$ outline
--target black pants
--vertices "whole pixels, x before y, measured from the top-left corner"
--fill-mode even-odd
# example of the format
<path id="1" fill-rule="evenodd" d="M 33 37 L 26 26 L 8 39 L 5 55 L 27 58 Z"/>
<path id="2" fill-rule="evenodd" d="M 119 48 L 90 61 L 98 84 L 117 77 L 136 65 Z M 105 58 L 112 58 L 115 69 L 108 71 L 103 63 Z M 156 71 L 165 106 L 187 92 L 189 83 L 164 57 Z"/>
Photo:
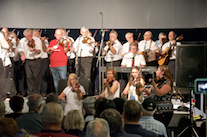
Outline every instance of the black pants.
<path id="1" fill-rule="evenodd" d="M 47 58 L 43 59 L 41 59 L 41 68 L 42 76 L 41 89 L 41 93 L 47 93 L 47 82 L 49 75 L 49 59 Z"/>
<path id="2" fill-rule="evenodd" d="M 33 60 L 26 60 L 25 64 L 26 80 L 27 80 L 28 94 L 39 93 L 40 93 L 41 87 L 42 76 L 41 71 L 41 59 L 37 59 Z"/>
<path id="3" fill-rule="evenodd" d="M 75 58 L 73 59 L 69 59 L 67 65 L 67 72 L 68 74 L 73 73 L 75 73 Z"/>
<path id="4" fill-rule="evenodd" d="M 1 57 L 0 60 L 0 97 L 1 99 L 5 99 L 6 98 L 5 89 L 5 76 L 3 64 Z"/>
<path id="5" fill-rule="evenodd" d="M 91 72 L 92 62 L 93 58 L 91 57 L 79 57 L 78 60 L 78 70 L 77 75 L 81 77 L 82 78 L 86 79 L 86 80 L 90 81 L 91 76 Z"/>

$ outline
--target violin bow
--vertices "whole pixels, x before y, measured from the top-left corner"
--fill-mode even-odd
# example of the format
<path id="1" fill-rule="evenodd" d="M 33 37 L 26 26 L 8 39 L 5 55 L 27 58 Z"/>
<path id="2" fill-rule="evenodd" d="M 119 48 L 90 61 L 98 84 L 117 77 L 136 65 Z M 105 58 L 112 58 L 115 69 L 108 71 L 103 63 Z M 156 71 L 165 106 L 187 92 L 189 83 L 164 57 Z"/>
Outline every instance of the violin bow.
<path id="1" fill-rule="evenodd" d="M 20 31 L 17 31 L 17 35 L 16 33 L 17 38 L 18 38 Z"/>
<path id="2" fill-rule="evenodd" d="M 137 38 L 137 42 L 138 41 L 141 35 L 141 33 L 139 33 Z"/>
<path id="3" fill-rule="evenodd" d="M 96 35 L 98 30 L 96 30 L 93 35 L 93 39 Z"/>
<path id="4" fill-rule="evenodd" d="M 40 36 L 40 38 L 43 30 L 41 29 L 39 33 Z"/>
<path id="5" fill-rule="evenodd" d="M 6 39 L 13 33 L 15 33 L 13 32 L 17 29 L 13 29 L 9 34 Z"/>
<path id="6" fill-rule="evenodd" d="M 67 37 L 70 31 L 69 29 L 66 33 L 66 35 Z"/>

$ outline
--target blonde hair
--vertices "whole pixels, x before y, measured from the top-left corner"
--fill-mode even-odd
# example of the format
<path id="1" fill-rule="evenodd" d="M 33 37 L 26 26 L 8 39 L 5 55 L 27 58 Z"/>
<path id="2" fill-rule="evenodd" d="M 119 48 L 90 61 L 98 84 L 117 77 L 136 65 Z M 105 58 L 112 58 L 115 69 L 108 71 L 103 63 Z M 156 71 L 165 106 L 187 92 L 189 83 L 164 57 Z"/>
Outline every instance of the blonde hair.
<path id="1" fill-rule="evenodd" d="M 76 74 L 75 73 L 71 73 L 68 78 L 68 87 L 72 87 L 71 80 L 71 79 L 73 76 L 76 80 L 78 78 Z M 77 81 L 77 83 L 78 83 L 78 82 Z"/>
<path id="2" fill-rule="evenodd" d="M 68 130 L 72 130 L 76 129 L 83 130 L 85 126 L 84 117 L 83 119 L 83 114 L 78 110 L 72 110 L 68 112 L 65 119 L 64 124 L 65 129 Z"/>

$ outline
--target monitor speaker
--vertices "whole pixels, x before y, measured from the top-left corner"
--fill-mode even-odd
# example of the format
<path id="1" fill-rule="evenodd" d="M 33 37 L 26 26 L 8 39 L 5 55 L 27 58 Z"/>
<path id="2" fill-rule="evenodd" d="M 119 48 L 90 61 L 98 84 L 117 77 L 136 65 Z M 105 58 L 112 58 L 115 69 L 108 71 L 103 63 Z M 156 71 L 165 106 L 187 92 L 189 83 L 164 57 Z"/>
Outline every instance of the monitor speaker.
<path id="1" fill-rule="evenodd" d="M 199 44 L 195 45 L 189 44 L 191 45 L 178 45 L 176 48 L 176 66 L 175 64 L 176 70 L 176 86 L 182 88 L 190 88 L 194 86 L 194 80 L 197 78 L 201 78 L 206 77 L 206 50 L 207 45 L 203 45 Z"/>

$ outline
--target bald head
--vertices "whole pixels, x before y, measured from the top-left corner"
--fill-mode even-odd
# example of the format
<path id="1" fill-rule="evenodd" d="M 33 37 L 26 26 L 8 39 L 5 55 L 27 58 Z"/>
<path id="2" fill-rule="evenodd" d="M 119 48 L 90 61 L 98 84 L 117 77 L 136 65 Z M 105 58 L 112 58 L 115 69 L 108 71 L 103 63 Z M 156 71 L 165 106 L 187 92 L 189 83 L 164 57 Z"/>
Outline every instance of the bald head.
<path id="1" fill-rule="evenodd" d="M 149 40 L 150 40 L 152 36 L 152 32 L 150 31 L 146 31 L 144 34 L 144 40 L 148 41 Z"/>
<path id="2" fill-rule="evenodd" d="M 171 41 L 175 40 L 176 36 L 177 35 L 173 32 L 175 31 L 170 31 L 168 35 L 169 42 L 170 41 Z"/>
<path id="3" fill-rule="evenodd" d="M 62 29 L 56 29 L 55 34 L 54 35 L 57 40 L 60 40 L 63 36 Z"/>

